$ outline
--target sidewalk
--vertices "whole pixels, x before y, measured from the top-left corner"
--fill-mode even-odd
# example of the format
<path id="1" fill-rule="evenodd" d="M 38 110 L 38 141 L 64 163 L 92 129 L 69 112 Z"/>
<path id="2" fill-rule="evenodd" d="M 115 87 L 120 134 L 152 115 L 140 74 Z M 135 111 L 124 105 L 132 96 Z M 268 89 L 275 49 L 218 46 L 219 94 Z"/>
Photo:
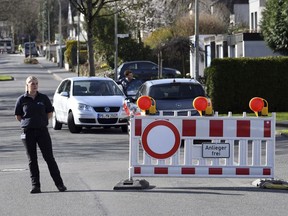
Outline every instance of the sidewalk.
<path id="1" fill-rule="evenodd" d="M 53 75 L 56 79 L 60 81 L 66 78 L 79 76 L 74 72 L 68 71 L 63 67 L 64 68 L 59 68 L 58 64 L 47 60 L 45 57 L 38 57 L 37 59 L 39 63 L 40 66 L 46 69 L 47 69 L 48 73 L 53 74 Z"/>

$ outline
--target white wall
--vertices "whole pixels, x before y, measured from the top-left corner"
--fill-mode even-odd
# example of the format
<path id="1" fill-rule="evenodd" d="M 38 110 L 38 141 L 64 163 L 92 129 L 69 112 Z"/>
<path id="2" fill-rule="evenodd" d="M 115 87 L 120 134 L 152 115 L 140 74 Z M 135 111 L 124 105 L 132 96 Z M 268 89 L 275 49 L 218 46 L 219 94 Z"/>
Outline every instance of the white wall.
<path id="1" fill-rule="evenodd" d="M 204 76 L 205 62 L 205 51 L 204 38 L 213 36 L 211 35 L 199 35 L 199 50 L 202 50 L 200 51 L 199 52 L 199 76 L 202 77 Z M 195 51 L 193 54 L 190 50 L 190 76 L 193 77 L 194 77 L 195 65 Z M 190 40 L 193 44 L 195 43 L 194 36 L 189 36 Z M 193 49 L 189 49 L 191 50 Z"/>
<path id="2" fill-rule="evenodd" d="M 264 41 L 245 41 L 244 44 L 244 56 L 247 57 L 257 57 L 274 56 L 279 56 L 279 54 L 278 53 L 274 53 L 265 43 Z"/>
<path id="3" fill-rule="evenodd" d="M 262 11 L 264 10 L 265 6 L 266 0 L 249 0 L 249 21 L 250 31 L 255 31 L 260 32 L 260 26 L 259 26 L 262 19 Z M 255 20 L 255 14 L 257 14 L 257 20 Z M 252 16 L 253 13 L 253 18 Z M 255 23 L 256 22 L 258 23 Z"/>
<path id="4" fill-rule="evenodd" d="M 247 4 L 235 4 L 234 7 L 234 18 L 235 24 L 242 23 L 246 23 L 244 24 L 249 25 L 249 5 Z"/>

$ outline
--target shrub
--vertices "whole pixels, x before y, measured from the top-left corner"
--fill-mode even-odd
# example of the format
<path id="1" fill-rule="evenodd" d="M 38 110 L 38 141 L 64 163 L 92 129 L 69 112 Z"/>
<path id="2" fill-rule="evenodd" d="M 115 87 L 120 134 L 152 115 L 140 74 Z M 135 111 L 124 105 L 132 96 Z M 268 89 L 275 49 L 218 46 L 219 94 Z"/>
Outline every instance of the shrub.
<path id="1" fill-rule="evenodd" d="M 37 59 L 33 58 L 25 58 L 24 61 L 25 64 L 38 64 L 39 63 Z"/>
<path id="2" fill-rule="evenodd" d="M 230 111 L 235 112 L 251 112 L 249 108 L 249 102 L 252 97 L 261 97 L 267 100 L 269 107 L 269 111 L 274 112 L 282 112 L 288 110 L 288 100 L 285 99 L 286 95 L 288 79 L 288 57 L 266 57 L 264 58 L 235 58 L 215 59 L 211 62 L 211 66 L 205 69 L 206 82 L 207 92 L 212 101 L 215 111 L 219 111 L 221 113 L 226 113 Z"/>
<path id="3" fill-rule="evenodd" d="M 66 50 L 64 54 L 65 62 L 69 64 L 69 67 L 72 67 L 77 65 L 77 41 L 75 40 L 70 40 L 66 42 Z M 79 59 L 81 61 L 78 63 L 82 64 L 86 63 L 88 58 L 87 55 L 86 44 L 85 42 L 81 42 L 81 47 Z"/>

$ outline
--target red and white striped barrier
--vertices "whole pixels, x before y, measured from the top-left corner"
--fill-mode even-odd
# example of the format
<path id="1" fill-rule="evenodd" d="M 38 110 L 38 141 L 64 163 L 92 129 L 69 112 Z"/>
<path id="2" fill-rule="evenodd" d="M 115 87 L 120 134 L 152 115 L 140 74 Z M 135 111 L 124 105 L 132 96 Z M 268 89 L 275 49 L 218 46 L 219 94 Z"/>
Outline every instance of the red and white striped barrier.
<path id="1" fill-rule="evenodd" d="M 225 177 L 270 178 L 274 178 L 275 133 L 275 113 L 270 117 L 247 117 L 245 112 L 242 116 L 233 117 L 231 113 L 227 116 L 207 116 L 203 117 L 199 116 L 165 116 L 161 115 L 135 116 L 131 116 L 130 141 L 129 170 L 129 180 L 133 177 L 146 176 L 202 177 Z"/>

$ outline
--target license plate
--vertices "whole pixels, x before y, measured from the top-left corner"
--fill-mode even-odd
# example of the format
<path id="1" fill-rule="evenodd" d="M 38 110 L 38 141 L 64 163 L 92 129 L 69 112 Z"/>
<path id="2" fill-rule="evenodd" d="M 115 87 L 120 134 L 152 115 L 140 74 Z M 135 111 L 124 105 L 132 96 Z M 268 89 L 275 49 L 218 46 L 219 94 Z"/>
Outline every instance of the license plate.
<path id="1" fill-rule="evenodd" d="M 202 146 L 202 157 L 205 158 L 229 158 L 230 156 L 230 144 L 228 143 L 203 143 Z"/>
<path id="2" fill-rule="evenodd" d="M 114 113 L 115 114 L 109 114 L 103 113 L 105 114 L 98 114 L 98 118 L 104 119 L 117 118 L 118 118 L 118 114 Z"/>

